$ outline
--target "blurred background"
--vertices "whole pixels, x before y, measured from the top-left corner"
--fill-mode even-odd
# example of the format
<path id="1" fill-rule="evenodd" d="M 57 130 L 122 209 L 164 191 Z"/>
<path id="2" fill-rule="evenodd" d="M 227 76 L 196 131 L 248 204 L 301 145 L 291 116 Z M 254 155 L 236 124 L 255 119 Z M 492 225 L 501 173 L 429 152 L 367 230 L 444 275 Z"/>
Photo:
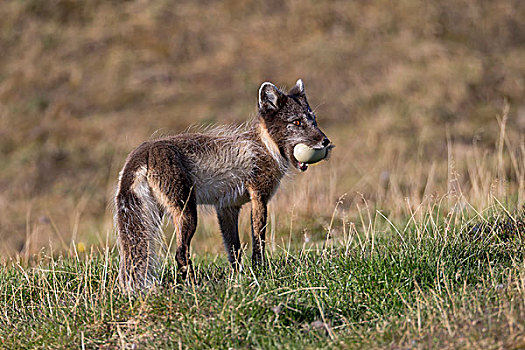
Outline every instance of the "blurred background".
<path id="1" fill-rule="evenodd" d="M 111 204 L 118 174 L 127 154 L 145 139 L 181 132 L 193 125 L 241 123 L 255 116 L 258 86 L 265 80 L 288 89 L 301 77 L 321 127 L 336 145 L 331 160 L 285 179 L 270 207 L 269 233 L 274 248 L 280 244 L 323 241 L 328 230 L 335 234 L 353 227 L 366 226 L 380 210 L 393 219 L 412 215 L 422 207 L 452 207 L 450 198 L 460 199 L 466 209 L 482 210 L 493 204 L 494 196 L 521 206 L 524 180 L 525 82 L 525 2 L 519 0 L 365 1 L 235 1 L 128 1 L 23 0 L 1 2 L 0 23 L 0 253 L 3 257 L 36 253 L 43 249 L 69 249 L 79 242 L 88 247 L 114 243 Z M 214 213 L 203 211 L 193 246 L 199 254 L 223 252 Z M 245 208 L 241 216 L 242 240 L 249 243 L 249 211 Z"/>

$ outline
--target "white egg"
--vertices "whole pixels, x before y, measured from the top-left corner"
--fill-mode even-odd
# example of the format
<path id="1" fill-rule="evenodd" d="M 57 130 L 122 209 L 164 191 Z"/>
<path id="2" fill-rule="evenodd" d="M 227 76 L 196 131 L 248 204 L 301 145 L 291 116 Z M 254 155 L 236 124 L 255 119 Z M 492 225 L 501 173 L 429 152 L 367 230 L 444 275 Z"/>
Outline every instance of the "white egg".
<path id="1" fill-rule="evenodd" d="M 318 148 L 320 149 L 310 147 L 304 144 L 297 144 L 294 148 L 294 153 L 293 151 L 294 156 L 299 162 L 309 164 L 315 163 L 325 158 L 327 154 L 327 148 Z"/>

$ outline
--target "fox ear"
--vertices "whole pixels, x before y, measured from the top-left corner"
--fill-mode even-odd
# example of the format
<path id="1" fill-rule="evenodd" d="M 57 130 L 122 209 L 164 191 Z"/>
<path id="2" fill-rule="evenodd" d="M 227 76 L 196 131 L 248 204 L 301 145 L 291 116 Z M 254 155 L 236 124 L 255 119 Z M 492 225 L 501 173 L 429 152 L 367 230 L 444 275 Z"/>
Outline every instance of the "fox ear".
<path id="1" fill-rule="evenodd" d="M 264 82 L 261 86 L 259 90 L 259 99 L 258 103 L 261 114 L 265 114 L 272 113 L 280 109 L 284 104 L 286 97 L 284 93 L 279 90 L 276 86 L 269 82 Z"/>
<path id="2" fill-rule="evenodd" d="M 304 93 L 304 85 L 302 79 L 298 79 L 295 86 L 289 91 L 289 95 L 303 95 Z"/>

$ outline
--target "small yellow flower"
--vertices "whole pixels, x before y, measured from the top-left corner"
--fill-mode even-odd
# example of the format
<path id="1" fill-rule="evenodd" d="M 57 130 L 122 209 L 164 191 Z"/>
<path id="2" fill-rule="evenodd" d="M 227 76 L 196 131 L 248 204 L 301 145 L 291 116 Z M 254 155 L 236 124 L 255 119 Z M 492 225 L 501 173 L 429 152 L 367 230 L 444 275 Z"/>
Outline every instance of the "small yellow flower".
<path id="1" fill-rule="evenodd" d="M 77 242 L 77 251 L 80 253 L 85 252 L 86 248 L 85 244 L 83 242 L 79 242 L 78 244 Z"/>

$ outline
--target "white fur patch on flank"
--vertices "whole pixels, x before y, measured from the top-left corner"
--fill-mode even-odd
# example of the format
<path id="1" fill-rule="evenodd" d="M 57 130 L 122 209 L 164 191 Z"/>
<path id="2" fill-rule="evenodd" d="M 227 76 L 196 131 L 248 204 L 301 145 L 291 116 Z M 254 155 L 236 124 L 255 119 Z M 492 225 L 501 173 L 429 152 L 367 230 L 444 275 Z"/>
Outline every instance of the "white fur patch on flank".
<path id="1" fill-rule="evenodd" d="M 272 157 L 277 163 L 279 168 L 282 173 L 286 172 L 287 168 L 286 160 L 280 153 L 279 149 L 277 145 L 268 132 L 267 128 L 262 124 L 260 124 L 260 136 L 266 148 L 269 152 Z"/>
<path id="2" fill-rule="evenodd" d="M 220 207 L 231 205 L 239 201 L 244 202 L 245 184 L 251 175 L 254 162 L 254 146 L 252 141 L 239 138 L 230 138 L 226 136 L 211 138 L 208 143 L 201 143 L 203 152 L 201 157 L 196 157 L 192 159 L 194 167 L 192 173 L 195 183 L 195 192 L 197 203 L 200 204 L 215 205 Z"/>
<path id="3" fill-rule="evenodd" d="M 141 198 L 145 196 L 149 195 L 149 188 L 145 180 L 146 179 L 147 169 L 144 165 L 135 172 L 134 177 L 134 181 L 132 185 L 131 184 L 131 188 L 137 195 L 137 196 Z"/>

